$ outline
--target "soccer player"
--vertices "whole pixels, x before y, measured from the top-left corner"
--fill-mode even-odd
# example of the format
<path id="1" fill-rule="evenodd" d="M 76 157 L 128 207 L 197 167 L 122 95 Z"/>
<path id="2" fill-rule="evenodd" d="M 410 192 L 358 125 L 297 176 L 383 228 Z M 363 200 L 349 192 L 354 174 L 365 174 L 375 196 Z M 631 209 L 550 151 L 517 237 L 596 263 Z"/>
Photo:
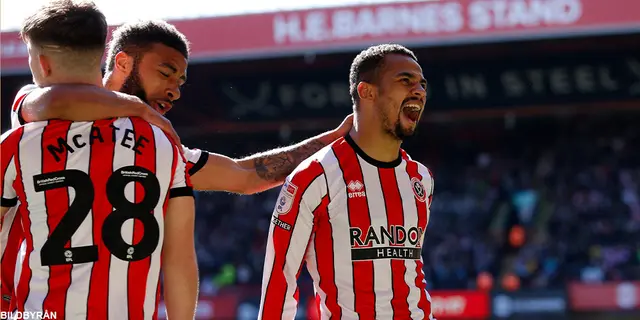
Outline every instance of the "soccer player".
<path id="1" fill-rule="evenodd" d="M 189 53 L 189 44 L 186 38 L 172 25 L 162 21 L 142 21 L 123 25 L 115 30 L 109 46 L 104 84 L 109 90 L 95 86 L 61 84 L 40 88 L 35 85 L 28 85 L 21 89 L 15 98 L 11 114 L 12 126 L 16 127 L 27 122 L 60 119 L 76 121 L 91 121 L 113 117 L 138 116 L 160 127 L 174 137 L 172 125 L 159 113 L 165 114 L 180 97 L 180 88 L 186 80 L 187 61 Z M 242 194 L 250 194 L 263 191 L 280 185 L 286 176 L 304 159 L 329 143 L 345 135 L 351 127 L 352 116 L 348 116 L 338 128 L 291 146 L 260 153 L 241 159 L 232 159 L 223 155 L 182 147 L 194 188 L 198 190 L 227 191 Z M 3 225 L 3 230 L 13 230 L 8 240 L 2 262 L 3 301 L 8 301 L 14 267 L 14 262 L 19 249 L 20 230 L 9 223 Z"/>
<path id="2" fill-rule="evenodd" d="M 259 319 L 295 319 L 298 293 L 296 281 L 304 261 L 313 280 L 321 319 L 432 319 L 430 298 L 426 290 L 421 250 L 425 230 L 427 226 L 433 190 L 433 177 L 425 166 L 413 160 L 400 147 L 403 139 L 412 136 L 424 110 L 426 94 L 426 80 L 414 54 L 403 46 L 386 44 L 367 48 L 353 60 L 350 73 L 350 90 L 355 108 L 354 127 L 348 135 L 324 148 L 299 165 L 285 181 L 273 212 L 265 259 Z"/>
<path id="3" fill-rule="evenodd" d="M 148 319 L 156 316 L 159 292 L 159 277 L 162 265 L 167 313 L 170 318 L 193 319 L 196 304 L 198 280 L 194 243 L 194 201 L 185 161 L 178 148 L 163 131 L 139 118 L 120 118 L 88 122 L 56 120 L 31 123 L 11 130 L 2 135 L 1 149 L 2 217 L 11 207 L 18 206 L 15 218 L 22 224 L 26 246 L 10 310 L 21 312 L 46 312 L 62 319 Z M 102 86 L 100 65 L 107 33 L 106 19 L 93 3 L 88 1 L 56 0 L 49 3 L 25 20 L 20 34 L 27 45 L 34 82 L 41 87 L 65 83 L 83 84 L 87 86 Z"/>

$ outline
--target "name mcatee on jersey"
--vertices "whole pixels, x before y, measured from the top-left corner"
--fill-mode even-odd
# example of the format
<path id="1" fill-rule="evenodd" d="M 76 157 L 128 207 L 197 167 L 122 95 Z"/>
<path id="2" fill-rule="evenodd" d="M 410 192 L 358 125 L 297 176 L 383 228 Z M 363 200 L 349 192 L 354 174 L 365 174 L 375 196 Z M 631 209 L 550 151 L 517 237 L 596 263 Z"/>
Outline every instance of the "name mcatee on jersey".
<path id="1" fill-rule="evenodd" d="M 117 131 L 122 129 L 112 124 L 107 128 L 92 127 L 88 137 L 84 136 L 81 134 L 77 134 L 68 139 L 61 137 L 57 138 L 57 146 L 53 144 L 49 144 L 46 148 L 57 162 L 61 161 L 60 154 L 64 154 L 66 152 L 73 153 L 76 149 L 80 149 L 86 146 L 87 144 L 92 145 L 97 141 L 101 143 L 105 143 L 104 136 L 108 136 L 108 132 L 104 133 L 101 131 L 106 130 L 111 132 L 111 141 L 115 143 Z M 141 149 L 145 147 L 145 143 L 151 141 L 146 137 L 140 134 L 136 140 L 135 137 L 135 133 L 132 129 L 126 128 L 120 141 L 120 145 L 132 150 L 138 154 L 143 154 Z"/>

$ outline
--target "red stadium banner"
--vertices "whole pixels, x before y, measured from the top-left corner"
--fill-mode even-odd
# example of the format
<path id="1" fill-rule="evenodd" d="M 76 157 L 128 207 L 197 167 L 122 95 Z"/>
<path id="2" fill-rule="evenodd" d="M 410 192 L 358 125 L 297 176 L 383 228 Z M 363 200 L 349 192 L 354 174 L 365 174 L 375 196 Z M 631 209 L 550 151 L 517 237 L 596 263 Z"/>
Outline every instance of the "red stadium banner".
<path id="1" fill-rule="evenodd" d="M 234 59 L 251 56 L 257 57 L 310 52 L 326 52 L 358 49 L 374 43 L 395 42 L 416 46 L 487 41 L 503 41 L 513 39 L 538 38 L 584 34 L 625 32 L 636 31 L 640 28 L 640 1 L 634 0 L 445 0 L 441 1 L 416 1 L 387 4 L 364 5 L 221 17 L 215 17 L 172 22 L 192 41 L 192 60 Z M 15 32 L 2 33 L 0 72 L 24 72 L 28 68 L 26 49 Z"/>
<path id="2" fill-rule="evenodd" d="M 432 306 L 432 312 L 435 318 L 440 319 L 478 319 L 490 317 L 490 298 L 487 293 L 474 291 L 430 291 Z"/>
<path id="3" fill-rule="evenodd" d="M 634 282 L 610 282 L 594 284 L 576 283 L 569 284 L 568 289 L 568 297 L 571 310 L 576 311 L 612 311 L 635 310 L 640 310 L 640 281 Z"/>

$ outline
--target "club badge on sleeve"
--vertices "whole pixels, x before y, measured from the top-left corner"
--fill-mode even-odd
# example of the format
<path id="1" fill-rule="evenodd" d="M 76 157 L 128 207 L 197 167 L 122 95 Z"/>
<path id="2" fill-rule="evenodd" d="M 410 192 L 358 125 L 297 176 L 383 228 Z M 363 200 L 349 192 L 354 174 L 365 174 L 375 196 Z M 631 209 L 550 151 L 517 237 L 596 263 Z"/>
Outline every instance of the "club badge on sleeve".
<path id="1" fill-rule="evenodd" d="M 412 188 L 415 196 L 419 201 L 424 202 L 426 199 L 426 192 L 424 187 L 421 181 L 415 177 L 411 179 Z"/>
<path id="2" fill-rule="evenodd" d="M 297 191 L 297 187 L 289 181 L 285 181 L 279 196 L 278 197 L 276 205 L 276 211 L 279 215 L 283 215 L 287 214 L 290 210 L 292 206 L 294 197 Z"/>

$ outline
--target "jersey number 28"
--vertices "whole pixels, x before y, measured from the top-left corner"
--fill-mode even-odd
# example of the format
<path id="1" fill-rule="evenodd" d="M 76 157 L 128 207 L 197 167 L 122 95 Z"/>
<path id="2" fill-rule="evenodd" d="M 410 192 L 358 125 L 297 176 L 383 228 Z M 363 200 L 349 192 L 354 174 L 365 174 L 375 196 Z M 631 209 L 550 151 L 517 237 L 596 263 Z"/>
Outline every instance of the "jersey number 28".
<path id="1" fill-rule="evenodd" d="M 107 216 L 102 226 L 102 239 L 105 245 L 114 256 L 124 261 L 136 261 L 149 257 L 158 246 L 160 232 L 158 223 L 151 212 L 157 205 L 160 197 L 160 184 L 156 176 L 150 171 L 145 168 L 137 166 L 127 166 L 114 171 L 107 181 L 106 190 L 107 198 L 114 210 L 111 214 Z M 75 191 L 75 199 L 70 205 L 68 210 L 42 247 L 41 254 L 41 262 L 43 266 L 85 263 L 98 261 L 98 245 L 65 248 L 66 245 L 88 215 L 93 206 L 94 198 L 94 188 L 92 180 L 88 174 L 79 170 L 63 170 L 34 176 L 34 186 L 37 193 L 59 188 L 72 187 Z M 136 244 L 129 244 L 122 238 L 121 229 L 125 221 L 131 219 L 139 220 L 144 226 L 144 234 L 141 240 Z M 140 183 L 144 190 L 144 199 L 136 204 L 128 200 L 125 196 L 124 191 L 127 184 L 134 181 Z"/>

